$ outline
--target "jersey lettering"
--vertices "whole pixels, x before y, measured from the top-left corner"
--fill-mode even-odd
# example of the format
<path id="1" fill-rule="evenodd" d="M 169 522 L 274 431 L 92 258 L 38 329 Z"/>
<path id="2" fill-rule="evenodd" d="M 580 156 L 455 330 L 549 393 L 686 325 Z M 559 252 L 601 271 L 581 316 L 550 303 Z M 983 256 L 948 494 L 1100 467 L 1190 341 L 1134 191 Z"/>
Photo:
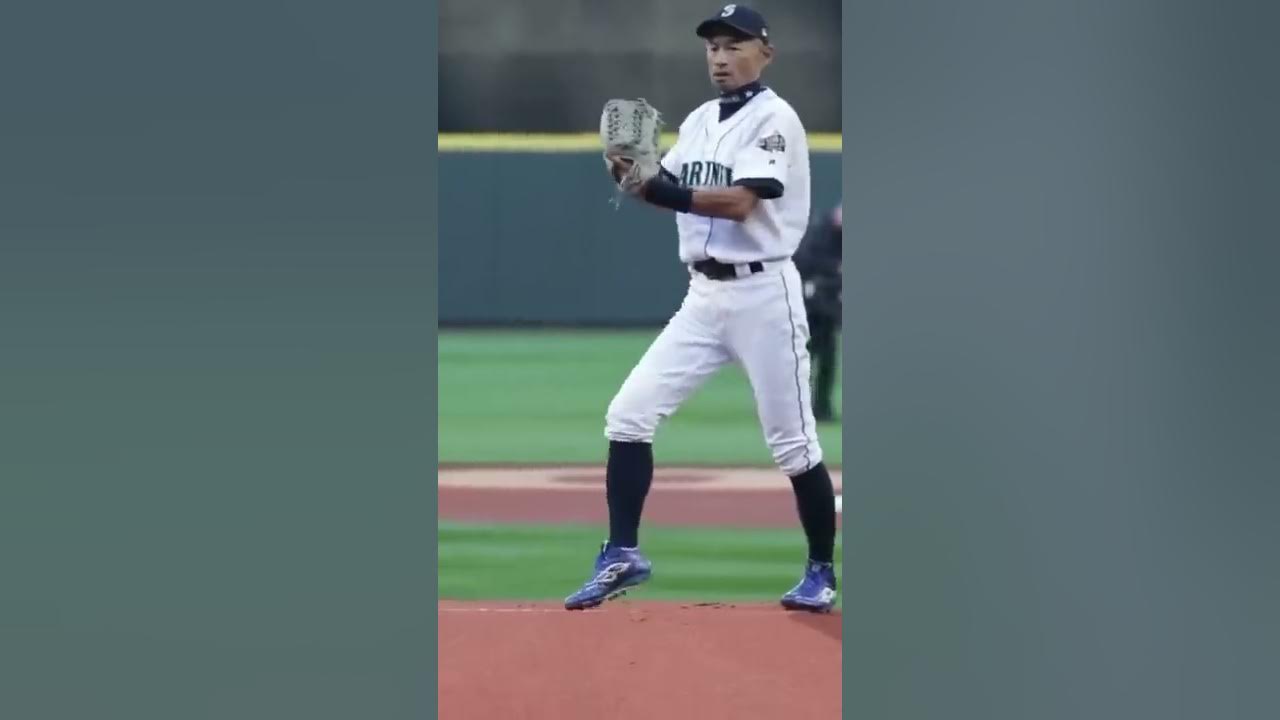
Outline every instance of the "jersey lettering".
<path id="1" fill-rule="evenodd" d="M 733 174 L 732 169 L 714 161 L 693 161 L 682 163 L 680 175 L 681 185 L 686 187 L 699 186 L 730 186 L 733 182 Z"/>

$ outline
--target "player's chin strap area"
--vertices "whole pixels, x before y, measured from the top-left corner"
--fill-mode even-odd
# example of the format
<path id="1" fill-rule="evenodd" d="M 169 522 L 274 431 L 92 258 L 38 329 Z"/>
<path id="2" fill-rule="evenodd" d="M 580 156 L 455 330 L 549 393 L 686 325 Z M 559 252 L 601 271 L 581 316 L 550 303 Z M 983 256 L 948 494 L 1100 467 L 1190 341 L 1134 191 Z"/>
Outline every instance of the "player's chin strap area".
<path id="1" fill-rule="evenodd" d="M 757 261 L 746 263 L 733 264 L 723 263 L 713 259 L 707 259 L 692 263 L 689 267 L 691 271 L 698 273 L 712 280 L 730 280 L 744 278 L 757 273 L 775 269 L 784 265 L 788 260 Z"/>

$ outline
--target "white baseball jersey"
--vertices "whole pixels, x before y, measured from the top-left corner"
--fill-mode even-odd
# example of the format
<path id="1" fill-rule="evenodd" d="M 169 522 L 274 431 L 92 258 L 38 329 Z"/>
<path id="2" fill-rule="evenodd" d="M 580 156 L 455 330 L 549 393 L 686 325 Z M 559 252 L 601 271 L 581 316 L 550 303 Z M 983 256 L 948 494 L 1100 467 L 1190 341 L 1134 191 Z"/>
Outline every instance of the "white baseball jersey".
<path id="1" fill-rule="evenodd" d="M 684 213 L 676 214 L 680 258 L 685 264 L 709 258 L 728 263 L 787 259 L 794 254 L 806 230 L 810 211 L 810 169 L 807 139 L 802 123 L 793 108 L 772 90 L 765 87 L 722 123 L 719 118 L 720 101 L 712 100 L 695 109 L 680 125 L 677 142 L 662 160 L 662 166 L 689 188 L 728 186 L 745 179 L 774 180 L 782 185 L 782 197 L 762 200 L 742 223 Z"/>

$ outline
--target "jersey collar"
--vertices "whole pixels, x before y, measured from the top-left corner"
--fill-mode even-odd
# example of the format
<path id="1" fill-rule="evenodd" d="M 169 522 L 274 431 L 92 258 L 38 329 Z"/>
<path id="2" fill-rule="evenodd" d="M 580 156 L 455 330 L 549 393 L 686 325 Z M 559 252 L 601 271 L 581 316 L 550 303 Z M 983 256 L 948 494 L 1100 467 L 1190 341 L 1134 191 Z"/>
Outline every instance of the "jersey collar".
<path id="1" fill-rule="evenodd" d="M 762 85 L 760 81 L 754 81 L 731 91 L 721 92 L 719 99 L 720 122 L 729 118 L 751 100 L 769 88 Z"/>

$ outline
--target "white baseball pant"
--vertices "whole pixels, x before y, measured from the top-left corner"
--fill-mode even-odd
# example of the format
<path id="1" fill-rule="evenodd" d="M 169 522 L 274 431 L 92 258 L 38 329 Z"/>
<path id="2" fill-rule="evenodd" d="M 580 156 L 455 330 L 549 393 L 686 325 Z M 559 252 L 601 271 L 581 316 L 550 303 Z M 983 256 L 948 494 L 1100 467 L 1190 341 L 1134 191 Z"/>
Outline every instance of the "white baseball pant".
<path id="1" fill-rule="evenodd" d="M 605 436 L 610 440 L 651 443 L 659 424 L 677 411 L 684 401 L 716 372 L 730 363 L 740 364 L 750 382 L 764 438 L 780 471 L 793 478 L 818 464 L 823 458 L 812 410 L 810 386 L 809 330 L 802 297 L 801 278 L 790 260 L 767 264 L 763 272 L 729 280 L 712 280 L 694 271 L 682 305 L 632 370 L 607 409 Z"/>

